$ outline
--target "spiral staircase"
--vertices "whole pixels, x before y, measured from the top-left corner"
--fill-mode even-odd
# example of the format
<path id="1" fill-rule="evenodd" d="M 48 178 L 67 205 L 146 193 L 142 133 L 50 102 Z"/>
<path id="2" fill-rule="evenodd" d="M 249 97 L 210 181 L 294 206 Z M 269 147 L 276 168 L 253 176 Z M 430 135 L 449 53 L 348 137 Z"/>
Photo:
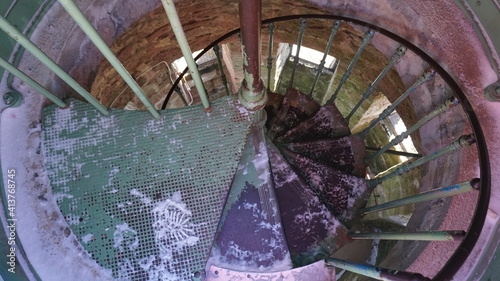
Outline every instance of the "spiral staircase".
<path id="1" fill-rule="evenodd" d="M 1 162 L 3 178 L 2 249 L 7 257 L 0 271 L 3 280 L 422 280 L 493 280 L 496 268 L 495 206 L 496 186 L 490 182 L 490 171 L 494 171 L 494 131 L 484 127 L 496 123 L 490 103 L 483 112 L 477 111 L 478 98 L 456 82 L 457 76 L 414 43 L 375 24 L 346 15 L 309 14 L 281 16 L 262 21 L 267 54 L 267 66 L 260 57 L 260 45 L 252 50 L 248 39 L 260 38 L 260 21 L 251 4 L 240 10 L 240 16 L 258 24 L 259 33 L 247 33 L 253 28 L 242 20 L 242 29 L 233 30 L 207 45 L 195 58 L 201 77 L 187 68 L 174 77 L 167 63 L 168 76 L 151 76 L 147 71 L 161 69 L 161 62 L 134 76 L 120 74 L 122 66 L 113 63 L 113 55 L 105 55 L 129 86 L 105 96 L 109 86 L 119 87 L 105 62 L 98 70 L 105 74 L 94 81 L 92 95 L 64 71 L 52 71 L 86 100 L 65 98 L 50 92 L 60 81 L 45 73 L 14 52 L 9 61 L 2 59 L 2 67 L 7 69 L 2 85 L 5 90 L 1 124 Z M 28 35 L 45 13 L 63 9 L 50 1 L 32 7 L 11 2 L 6 14 L 25 13 L 39 7 L 24 33 Z M 326 47 L 321 61 L 313 62 L 300 56 L 309 27 Z M 50 68 L 51 58 L 39 59 L 36 49 L 29 49 L 30 41 L 2 16 L 2 30 Z M 79 8 L 64 0 L 62 5 L 100 49 L 105 42 L 72 13 Z M 227 51 L 241 43 L 243 47 L 243 64 Z M 407 152 L 401 142 L 409 137 L 414 140 L 417 153 Z M 495 98 L 495 84 L 485 90 L 490 100 Z M 338 56 L 334 64 L 325 65 L 327 55 Z M 267 79 L 253 79 L 267 67 Z M 398 131 L 393 117 L 407 127 Z M 132 76 L 146 88 L 144 96 Z M 292 50 L 290 37 L 299 37 Z M 177 28 L 172 28 L 182 48 Z M 207 64 L 207 52 L 215 54 Z M 425 269 L 428 262 L 440 265 Z M 39 84 L 32 79 L 52 81 Z"/>

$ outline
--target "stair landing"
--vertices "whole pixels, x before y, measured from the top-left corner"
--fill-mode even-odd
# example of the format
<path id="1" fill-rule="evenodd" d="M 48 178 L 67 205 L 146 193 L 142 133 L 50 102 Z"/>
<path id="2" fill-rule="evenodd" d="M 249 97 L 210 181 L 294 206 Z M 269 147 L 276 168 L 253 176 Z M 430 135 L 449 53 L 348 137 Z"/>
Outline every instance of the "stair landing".
<path id="1" fill-rule="evenodd" d="M 242 107 L 232 98 L 224 98 L 213 102 L 213 112 L 206 115 L 200 105 L 162 111 L 160 120 L 154 120 L 147 111 L 110 110 L 110 116 L 102 116 L 89 104 L 75 100 L 71 100 L 69 108 L 63 109 L 51 106 L 45 108 L 43 114 L 43 152 L 45 156 L 45 164 L 53 191 L 65 220 L 84 248 L 100 266 L 111 271 L 114 278 L 130 280 L 147 280 L 169 279 L 190 280 L 203 271 L 231 183 L 240 159 L 253 116 Z"/>

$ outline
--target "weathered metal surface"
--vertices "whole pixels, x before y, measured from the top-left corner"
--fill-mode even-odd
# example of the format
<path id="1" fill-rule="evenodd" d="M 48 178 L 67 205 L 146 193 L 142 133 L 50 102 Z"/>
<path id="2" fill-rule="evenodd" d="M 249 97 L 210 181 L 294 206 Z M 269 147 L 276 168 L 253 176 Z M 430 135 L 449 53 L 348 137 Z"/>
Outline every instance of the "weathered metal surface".
<path id="1" fill-rule="evenodd" d="M 320 105 L 304 93 L 294 89 L 288 89 L 287 92 L 275 117 L 271 119 L 268 126 L 269 128 L 268 136 L 273 140 L 282 135 L 287 131 L 306 119 L 311 115 L 320 109 Z"/>
<path id="2" fill-rule="evenodd" d="M 239 0 L 239 15 L 240 21 L 242 50 L 243 58 L 243 68 L 244 80 L 239 91 L 238 95 L 241 103 L 250 110 L 258 110 L 264 107 L 267 101 L 267 92 L 260 77 L 261 40 L 261 24 L 262 4 L 262 0 Z"/>
<path id="3" fill-rule="evenodd" d="M 364 264 L 359 264 L 337 259 L 328 259 L 326 263 L 337 268 L 342 269 L 379 280 L 392 281 L 430 281 L 431 279 L 423 276 L 418 273 L 414 273 L 378 267 L 372 265 Z"/>
<path id="4" fill-rule="evenodd" d="M 364 141 L 355 135 L 340 138 L 320 139 L 316 140 L 290 143 L 285 145 L 285 147 L 295 152 L 323 163 L 334 167 L 344 172 L 353 174 L 360 177 L 364 177 L 366 172 L 366 165 L 362 162 L 365 156 Z"/>
<path id="5" fill-rule="evenodd" d="M 280 271 L 269 273 L 260 273 L 241 271 L 235 271 L 224 268 L 213 266 L 209 268 L 206 281 L 242 281 L 246 280 L 259 281 L 305 281 L 309 280 L 320 281 L 336 281 L 335 269 L 330 267 L 325 266 L 325 261 L 319 261 L 312 264 L 286 271 Z"/>
<path id="6" fill-rule="evenodd" d="M 384 181 L 388 179 L 405 173 L 410 171 L 411 169 L 415 168 L 444 155 L 460 149 L 469 147 L 476 142 L 473 133 L 469 135 L 464 135 L 447 146 L 433 153 L 418 159 L 406 164 L 402 165 L 393 171 L 386 175 L 381 176 L 368 181 L 367 180 L 367 185 L 372 188 L 376 186 Z"/>
<path id="7" fill-rule="evenodd" d="M 274 145 L 268 142 L 268 148 L 274 184 L 279 205 L 285 234 L 294 267 L 298 267 L 306 265 L 318 260 L 327 258 L 344 245 L 351 241 L 347 237 L 347 230 L 330 212 L 321 202 L 317 195 L 312 191 L 302 177 L 296 173 L 290 165 Z"/>
<path id="8" fill-rule="evenodd" d="M 248 136 L 241 160 L 234 178 L 218 229 L 217 235 L 212 248 L 212 253 L 208 264 L 235 270 L 245 269 L 254 272 L 267 272 L 279 270 L 287 270 L 292 268 L 292 264 L 281 220 L 280 212 L 274 191 L 268 156 L 263 131 L 265 119 L 252 127 L 251 132 Z"/>
<path id="9" fill-rule="evenodd" d="M 350 174 L 345 173 L 333 167 L 321 163 L 286 149 L 282 147 L 281 151 L 289 162 L 300 174 L 320 199 L 341 222 L 348 226 L 357 214 L 355 210 L 364 205 L 368 197 L 371 192 L 367 187 L 364 179 Z"/>
<path id="10" fill-rule="evenodd" d="M 350 135 L 350 130 L 348 126 L 344 121 L 342 115 L 335 105 L 324 105 L 317 112 L 296 126 L 289 130 L 282 136 L 276 139 L 276 142 L 287 143 L 292 142 L 303 141 L 326 138 L 339 137 Z"/>
<path id="11" fill-rule="evenodd" d="M 43 109 L 43 151 L 47 173 L 55 197 L 69 228 L 81 245 L 101 267 L 109 271 L 115 278 L 123 280 L 159 280 L 161 276 L 169 276 L 175 280 L 190 280 L 194 273 L 204 271 L 226 198 L 243 149 L 253 116 L 231 96 L 214 101 L 214 110 L 210 115 L 204 114 L 200 105 L 162 111 L 160 120 L 154 120 L 147 111 L 135 111 L 111 109 L 110 116 L 101 116 L 90 104 L 74 100 L 66 110 L 53 105 Z M 204 138 L 194 137 L 193 132 Z"/>
<path id="12" fill-rule="evenodd" d="M 453 196 L 475 190 L 479 189 L 480 181 L 479 177 L 475 179 L 450 186 L 429 191 L 411 196 L 388 202 L 378 205 L 359 210 L 359 213 L 363 215 L 370 213 L 398 207 L 406 205 L 411 204 L 447 197 Z"/>

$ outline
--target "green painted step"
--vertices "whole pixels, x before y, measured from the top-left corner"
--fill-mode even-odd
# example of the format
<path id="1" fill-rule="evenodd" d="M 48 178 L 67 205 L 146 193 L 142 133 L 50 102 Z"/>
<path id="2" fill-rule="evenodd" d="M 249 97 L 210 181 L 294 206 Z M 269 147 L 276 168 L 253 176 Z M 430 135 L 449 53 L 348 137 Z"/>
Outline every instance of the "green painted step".
<path id="1" fill-rule="evenodd" d="M 190 280 L 203 271 L 231 183 L 240 159 L 253 116 L 249 113 L 230 96 L 212 102 L 213 112 L 209 114 L 205 113 L 200 105 L 162 111 L 160 120 L 154 120 L 147 111 L 110 110 L 110 116 L 103 116 L 89 104 L 75 100 L 71 100 L 69 108 L 63 109 L 51 106 L 45 108 L 43 114 L 43 141 L 46 169 L 59 206 L 69 226 L 84 248 L 100 266 L 111 271 L 115 278 L 127 280 L 156 280 L 161 279 Z"/>

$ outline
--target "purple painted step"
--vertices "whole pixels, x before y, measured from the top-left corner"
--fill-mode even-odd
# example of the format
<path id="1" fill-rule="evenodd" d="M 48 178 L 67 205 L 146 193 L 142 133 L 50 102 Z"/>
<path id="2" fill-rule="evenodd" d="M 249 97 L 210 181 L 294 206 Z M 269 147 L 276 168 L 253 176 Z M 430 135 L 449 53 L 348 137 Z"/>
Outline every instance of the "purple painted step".
<path id="1" fill-rule="evenodd" d="M 330 209 L 337 218 L 348 226 L 356 214 L 357 209 L 365 205 L 371 191 L 367 187 L 364 179 L 341 171 L 337 169 L 296 153 L 285 148 L 280 149 L 289 162 L 302 176 L 324 204 Z"/>
<path id="2" fill-rule="evenodd" d="M 304 156 L 308 157 L 328 165 L 334 166 L 340 170 L 360 177 L 364 177 L 366 173 L 366 164 L 364 163 L 365 155 L 365 147 L 363 139 L 362 139 L 355 135 L 351 135 L 344 137 L 291 143 L 285 145 L 286 148 Z"/>
<path id="3" fill-rule="evenodd" d="M 347 235 L 347 230 L 331 213 L 321 202 L 317 196 L 308 186 L 307 184 L 292 168 L 274 145 L 268 143 L 268 151 L 278 204 L 280 209 L 283 226 L 288 246 L 294 266 L 295 267 L 300 267 L 330 256 L 341 247 L 350 241 Z"/>
<path id="4" fill-rule="evenodd" d="M 306 119 L 320 109 L 320 105 L 318 104 L 307 95 L 295 89 L 287 89 L 287 92 L 275 117 L 270 120 L 268 137 L 272 140 L 283 135 L 287 131 Z"/>
<path id="5" fill-rule="evenodd" d="M 347 124 L 345 123 L 342 115 L 335 105 L 324 105 L 317 112 L 299 124 L 288 131 L 282 136 L 275 141 L 285 143 L 310 140 L 346 136 L 351 134 L 350 130 Z"/>

